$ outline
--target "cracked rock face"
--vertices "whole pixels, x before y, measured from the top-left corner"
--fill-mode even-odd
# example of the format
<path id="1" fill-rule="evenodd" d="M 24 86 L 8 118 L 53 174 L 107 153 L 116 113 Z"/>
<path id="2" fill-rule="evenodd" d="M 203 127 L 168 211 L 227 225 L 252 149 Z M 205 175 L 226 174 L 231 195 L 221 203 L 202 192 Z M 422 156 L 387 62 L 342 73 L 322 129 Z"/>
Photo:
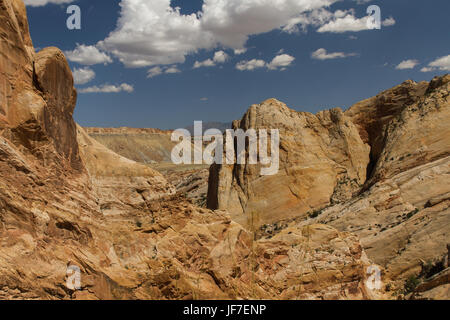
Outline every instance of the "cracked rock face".
<path id="1" fill-rule="evenodd" d="M 356 104 L 344 113 L 335 109 L 314 115 L 296 112 L 274 100 L 268 100 L 260 105 L 252 106 L 242 120 L 234 125 L 243 129 L 277 128 L 281 129 L 280 174 L 270 177 L 261 177 L 258 170 L 249 166 L 212 166 L 210 173 L 209 206 L 231 211 L 234 220 L 260 227 L 260 236 L 272 236 L 281 230 L 293 226 L 305 226 L 316 222 L 332 226 L 341 231 L 353 232 L 361 238 L 362 244 L 370 259 L 386 269 L 385 279 L 401 286 L 406 278 L 418 272 L 421 261 L 427 261 L 441 255 L 445 250 L 450 230 L 449 187 L 450 128 L 447 123 L 450 118 L 450 75 L 445 75 L 428 82 L 417 83 L 409 81 Z"/>
<path id="2" fill-rule="evenodd" d="M 388 275 L 393 279 L 403 279 L 415 274 L 420 268 L 421 261 L 427 261 L 445 253 L 450 229 L 450 147 L 448 119 L 450 118 L 450 75 L 434 78 L 426 87 L 423 95 L 409 105 L 404 105 L 402 111 L 397 113 L 384 127 L 385 142 L 363 193 L 351 200 L 326 209 L 314 221 L 328 224 L 342 230 L 354 232 L 360 237 L 365 249 L 372 260 L 386 268 Z M 412 83 L 404 83 L 409 87 Z"/>

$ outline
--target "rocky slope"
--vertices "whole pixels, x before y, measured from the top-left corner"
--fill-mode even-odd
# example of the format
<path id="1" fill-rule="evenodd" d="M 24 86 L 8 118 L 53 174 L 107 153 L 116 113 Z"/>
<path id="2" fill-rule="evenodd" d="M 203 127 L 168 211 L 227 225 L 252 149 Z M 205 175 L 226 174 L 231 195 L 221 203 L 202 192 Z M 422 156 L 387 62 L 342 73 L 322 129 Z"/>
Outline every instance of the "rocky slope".
<path id="1" fill-rule="evenodd" d="M 322 225 L 292 226 L 270 239 L 256 240 L 253 230 L 247 230 L 231 220 L 227 212 L 216 212 L 196 207 L 184 198 L 173 195 L 174 189 L 160 173 L 118 155 L 91 139 L 85 131 L 74 123 L 72 115 L 76 102 L 76 95 L 70 70 L 62 52 L 54 47 L 35 53 L 29 36 L 25 8 L 22 0 L 0 0 L 0 295 L 4 299 L 166 299 L 257 298 L 366 299 L 379 297 L 365 287 L 366 269 L 370 263 L 355 235 Z M 81 269 L 81 289 L 75 291 L 66 286 L 67 268 L 74 265 Z"/>
<path id="2" fill-rule="evenodd" d="M 78 130 L 84 130 L 91 139 L 91 143 L 97 142 L 97 148 L 100 144 L 125 158 L 141 163 L 162 173 L 167 180 L 175 187 L 177 193 L 185 195 L 187 198 L 192 199 L 194 203 L 202 207 L 206 207 L 206 198 L 208 186 L 208 165 L 173 165 L 171 159 L 171 152 L 177 143 L 171 141 L 171 137 L 172 131 L 166 131 L 150 128 L 146 129 L 130 128 L 125 127 L 123 128 L 81 128 Z"/>
<path id="3" fill-rule="evenodd" d="M 449 138 L 450 130 L 447 124 L 450 114 L 450 75 L 435 79 L 429 84 L 421 97 L 403 108 L 382 130 L 384 135 L 382 147 L 372 173 L 362 193 L 350 201 L 326 209 L 314 220 L 329 224 L 341 230 L 350 230 L 359 235 L 370 258 L 386 268 L 391 279 L 401 279 L 418 272 L 420 268 L 420 260 L 429 261 L 446 252 L 446 244 L 450 242 L 448 235 L 450 231 L 450 142 Z M 411 82 L 403 84 L 409 87 Z"/>
<path id="4" fill-rule="evenodd" d="M 117 128 L 83 128 L 91 137 L 109 149 L 119 154 L 124 157 L 137 162 L 147 164 L 151 164 L 165 162 L 171 162 L 171 152 L 176 143 L 171 141 L 171 131 L 164 131 L 156 129 Z"/>
<path id="5" fill-rule="evenodd" d="M 420 263 L 441 256 L 445 250 L 450 231 L 449 192 L 449 159 L 450 146 L 448 120 L 450 116 L 450 75 L 434 78 L 430 83 L 408 81 L 367 100 L 358 103 L 345 112 L 338 109 L 322 112 L 316 115 L 290 110 L 282 103 L 272 99 L 251 107 L 241 121 L 235 122 L 235 128 L 250 129 L 280 128 L 280 172 L 273 176 L 260 176 L 258 166 L 216 166 L 211 167 L 208 197 L 208 206 L 213 209 L 219 208 L 231 212 L 233 219 L 242 223 L 260 226 L 260 236 L 270 236 L 281 229 L 294 225 L 303 226 L 318 222 L 333 226 L 342 231 L 351 231 L 361 237 L 362 244 L 370 259 L 386 268 L 386 279 L 397 279 L 396 286 L 400 286 L 404 279 L 420 270 Z"/>

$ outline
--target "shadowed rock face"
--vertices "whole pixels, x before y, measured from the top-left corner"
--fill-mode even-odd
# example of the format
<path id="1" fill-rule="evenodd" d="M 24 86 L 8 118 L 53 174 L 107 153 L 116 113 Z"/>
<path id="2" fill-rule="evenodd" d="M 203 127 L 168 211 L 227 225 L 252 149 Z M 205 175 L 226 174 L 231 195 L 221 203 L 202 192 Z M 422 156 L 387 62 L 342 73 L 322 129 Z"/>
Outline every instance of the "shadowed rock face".
<path id="1" fill-rule="evenodd" d="M 76 90 L 73 86 L 73 79 L 72 74 L 64 55 L 59 49 L 53 48 L 46 48 L 37 53 L 34 58 L 34 75 L 35 85 L 42 93 L 47 105 L 44 109 L 44 126 L 49 136 L 53 138 L 54 144 L 57 152 L 69 160 L 72 167 L 79 169 L 82 167 L 80 163 L 78 145 L 76 141 L 76 126 L 72 117 L 76 102 L 77 96 Z"/>
<path id="2" fill-rule="evenodd" d="M 428 82 L 423 82 L 417 83 L 413 81 L 409 80 L 399 85 L 381 93 L 376 96 L 357 103 L 348 109 L 345 113 L 357 127 L 361 137 L 364 142 L 370 145 L 371 149 L 370 154 L 371 163 L 368 167 L 368 179 L 373 174 L 373 170 L 385 145 L 386 140 L 385 131 L 388 124 L 404 110 L 405 106 L 410 105 L 422 98 L 428 86 Z"/>
<path id="3" fill-rule="evenodd" d="M 362 299 L 375 297 L 364 286 L 366 267 L 370 264 L 356 236 L 321 225 L 289 228 L 272 239 L 255 240 L 254 234 L 231 220 L 227 212 L 214 212 L 196 207 L 184 198 L 172 196 L 174 189 L 158 172 L 120 156 L 94 141 L 73 122 L 72 114 L 76 98 L 71 74 L 63 54 L 57 48 L 48 48 L 35 55 L 29 35 L 24 4 L 18 0 L 0 0 L 0 271 L 0 299 L 192 299 L 263 298 Z M 77 265 L 81 271 L 81 289 L 75 292 L 66 286 L 67 266 Z"/>
<path id="4" fill-rule="evenodd" d="M 82 170 L 78 147 L 76 140 L 75 123 L 72 116 L 76 101 L 76 92 L 73 86 L 73 78 L 67 62 L 62 52 L 56 48 L 47 48 L 35 55 L 29 35 L 25 9 L 22 1 L 2 1 L 2 7 L 0 27 L 1 33 L 1 49 L 0 64 L 1 68 L 0 89 L 0 126 L 3 130 L 2 135 L 22 146 L 25 152 L 30 152 L 39 158 L 47 158 L 62 157 L 69 167 L 78 171 Z M 56 165 L 60 160 L 53 159 Z"/>
<path id="5" fill-rule="evenodd" d="M 427 261 L 445 253 L 450 229 L 450 138 L 450 128 L 447 123 L 450 118 L 450 76 L 446 75 L 432 80 L 423 95 L 410 105 L 404 105 L 403 109 L 383 128 L 384 144 L 365 192 L 351 201 L 326 209 L 315 221 L 329 224 L 340 229 L 354 232 L 360 236 L 370 258 L 386 268 L 393 279 L 410 276 L 419 269 L 420 260 Z"/>

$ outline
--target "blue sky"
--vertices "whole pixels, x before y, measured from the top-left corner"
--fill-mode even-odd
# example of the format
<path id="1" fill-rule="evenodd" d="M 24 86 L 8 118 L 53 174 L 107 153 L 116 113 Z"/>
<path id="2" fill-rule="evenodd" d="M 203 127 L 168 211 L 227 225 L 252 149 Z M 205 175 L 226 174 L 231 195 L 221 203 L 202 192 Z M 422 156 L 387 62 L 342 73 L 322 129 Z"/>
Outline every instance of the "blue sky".
<path id="1" fill-rule="evenodd" d="M 117 127 L 117 126 L 171 128 L 187 127 L 195 120 L 227 122 L 241 117 L 250 105 L 274 96 L 295 110 L 313 112 L 334 107 L 346 108 L 359 101 L 409 79 L 420 81 L 450 72 L 450 53 L 449 24 L 450 1 L 389 0 L 379 1 L 355 0 L 279 0 L 277 7 L 272 7 L 273 0 L 191 0 L 127 0 L 115 1 L 93 0 L 26 0 L 32 38 L 36 49 L 55 45 L 64 51 L 75 74 L 79 96 L 74 116 L 76 121 L 84 126 Z M 381 30 L 367 30 L 366 12 L 368 5 L 378 5 L 381 9 Z M 73 4 L 81 8 L 81 30 L 70 30 L 66 27 L 67 7 Z"/>

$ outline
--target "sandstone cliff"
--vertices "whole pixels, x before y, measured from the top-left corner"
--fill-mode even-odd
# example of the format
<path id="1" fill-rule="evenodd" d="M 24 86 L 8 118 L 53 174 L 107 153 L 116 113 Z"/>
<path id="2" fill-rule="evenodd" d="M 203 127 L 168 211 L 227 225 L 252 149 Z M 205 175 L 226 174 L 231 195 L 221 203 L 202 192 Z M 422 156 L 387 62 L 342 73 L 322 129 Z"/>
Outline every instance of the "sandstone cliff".
<path id="1" fill-rule="evenodd" d="M 315 220 L 332 225 L 341 230 L 352 231 L 359 235 L 370 258 L 386 268 L 391 279 L 401 279 L 418 272 L 421 260 L 428 261 L 446 252 L 446 245 L 449 241 L 448 235 L 450 231 L 450 159 L 449 155 L 450 147 L 448 119 L 450 119 L 450 75 L 435 78 L 423 90 L 423 84 L 415 84 L 423 94 L 409 105 L 403 105 L 403 109 L 386 124 L 381 131 L 384 136 L 382 147 L 364 192 L 351 200 L 323 210 Z M 403 85 L 409 87 L 413 84 L 408 82 Z M 382 94 L 389 95 L 390 91 Z"/>
<path id="2" fill-rule="evenodd" d="M 409 81 L 355 105 L 345 112 L 335 109 L 314 115 L 290 110 L 283 104 L 273 99 L 251 107 L 241 121 L 235 122 L 235 128 L 250 129 L 280 128 L 280 170 L 277 175 L 265 177 L 259 175 L 258 165 L 211 166 L 208 196 L 209 208 L 228 210 L 234 219 L 245 225 L 260 227 L 260 236 L 271 236 L 284 228 L 294 225 L 304 226 L 317 222 L 333 226 L 339 230 L 353 232 L 361 237 L 362 243 L 370 259 L 386 268 L 386 279 L 394 279 L 397 286 L 401 286 L 404 279 L 420 271 L 420 263 L 441 256 L 445 250 L 450 231 L 449 192 L 449 157 L 450 147 L 448 119 L 450 119 L 450 75 L 434 78 L 430 83 Z"/>
<path id="3" fill-rule="evenodd" d="M 214 209 L 219 208 L 229 210 L 235 220 L 245 225 L 251 220 L 257 227 L 285 219 L 306 217 L 309 212 L 326 207 L 331 203 L 348 200 L 365 182 L 370 149 L 362 140 L 355 125 L 339 108 L 321 112 L 316 115 L 304 112 L 297 112 L 290 109 L 284 104 L 274 99 L 270 99 L 259 105 L 252 105 L 241 121 L 234 123 L 234 129 L 280 129 L 280 169 L 277 174 L 270 176 L 260 176 L 260 165 L 216 165 L 212 167 L 209 184 L 208 207 Z"/>
<path id="4" fill-rule="evenodd" d="M 233 222 L 226 212 L 214 212 L 196 207 L 182 197 L 173 196 L 173 188 L 158 172 L 117 155 L 91 139 L 71 118 L 77 100 L 71 73 L 63 53 L 55 48 L 47 48 L 35 54 L 28 31 L 25 8 L 21 0 L 0 0 L 0 284 L 0 298 L 9 299 L 189 299 L 208 298 L 306 298 L 319 299 L 372 298 L 377 297 L 365 287 L 366 267 L 370 264 L 356 236 L 322 225 L 294 226 L 271 239 L 255 240 L 254 233 Z M 81 289 L 75 291 L 66 286 L 67 267 L 74 265 L 81 269 Z"/>

